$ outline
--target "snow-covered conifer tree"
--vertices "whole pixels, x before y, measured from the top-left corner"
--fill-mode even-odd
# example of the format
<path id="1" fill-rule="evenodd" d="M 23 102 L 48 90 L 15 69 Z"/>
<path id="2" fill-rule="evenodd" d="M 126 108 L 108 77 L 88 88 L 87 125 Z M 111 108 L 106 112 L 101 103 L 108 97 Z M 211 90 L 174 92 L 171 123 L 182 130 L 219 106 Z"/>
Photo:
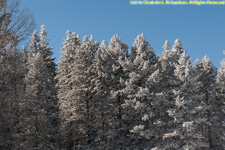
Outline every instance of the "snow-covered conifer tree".
<path id="1" fill-rule="evenodd" d="M 199 59 L 194 62 L 193 71 L 193 77 L 197 78 L 197 82 L 200 82 L 200 87 L 198 90 L 198 94 L 203 96 L 201 100 L 201 103 L 205 105 L 203 110 L 202 108 L 200 113 L 203 119 L 204 118 L 205 119 L 201 126 L 199 128 L 203 136 L 207 138 L 207 142 L 209 146 L 210 149 L 214 149 L 213 138 L 213 132 L 217 118 L 215 113 L 218 109 L 218 104 L 216 98 L 216 78 L 217 70 L 215 66 L 210 62 L 208 57 L 205 56 L 200 63 Z"/>
<path id="2" fill-rule="evenodd" d="M 50 94 L 47 88 L 48 81 L 51 77 L 47 70 L 46 65 L 40 52 L 36 53 L 38 54 L 33 55 L 29 61 L 29 66 L 28 68 L 29 70 L 25 78 L 26 84 L 26 91 L 27 97 L 23 102 L 21 107 L 23 107 L 23 118 L 20 118 L 24 120 L 23 125 L 23 132 L 22 130 L 24 137 L 23 142 L 20 147 L 22 149 L 26 148 L 33 149 L 31 148 L 45 149 L 49 149 L 53 148 L 55 143 L 52 143 L 51 139 L 52 137 L 52 126 L 51 121 L 49 118 L 46 106 L 48 106 L 48 98 Z"/>
<path id="3" fill-rule="evenodd" d="M 1 108 L 0 113 L 0 129 L 0 149 L 5 149 L 16 148 L 16 145 L 19 144 L 19 138 L 17 135 L 18 129 L 19 131 L 17 124 L 19 121 L 18 114 L 19 116 L 19 107 L 18 107 L 21 101 L 23 94 L 23 72 L 22 67 L 23 65 L 21 61 L 20 63 L 20 58 L 18 50 L 14 47 L 10 47 L 10 49 L 8 49 L 4 52 L 4 56 L 1 56 L 0 71 L 1 69 L 0 76 L 0 104 Z"/>
<path id="4" fill-rule="evenodd" d="M 38 32 L 35 30 L 33 34 L 31 35 L 30 40 L 28 54 L 29 57 L 31 57 L 36 54 L 37 54 L 40 48 L 40 37 L 38 36 Z"/>
<path id="5" fill-rule="evenodd" d="M 125 70 L 128 70 L 129 74 L 128 73 L 128 78 L 125 82 L 126 87 L 123 89 L 123 93 L 127 96 L 123 105 L 124 109 L 126 112 L 123 116 L 130 132 L 130 136 L 131 142 L 128 147 L 131 149 L 144 149 L 144 148 L 148 149 L 153 148 L 156 143 L 159 139 L 157 125 L 154 125 L 155 117 L 156 116 L 154 108 L 154 101 L 156 94 L 155 90 L 157 83 L 157 79 L 155 78 L 159 72 L 158 68 L 159 66 L 157 57 L 154 53 L 153 49 L 148 43 L 145 39 L 144 34 L 138 36 L 134 43 L 130 57 L 123 65 Z"/>
<path id="6" fill-rule="evenodd" d="M 60 58 L 60 62 L 58 63 L 57 76 L 56 74 L 57 83 L 56 88 L 57 86 L 57 96 L 59 100 L 59 109 L 60 113 L 59 117 L 60 121 L 60 144 L 62 149 L 71 149 L 73 145 L 72 142 L 73 142 L 72 137 L 75 128 L 72 128 L 73 125 L 71 125 L 75 118 L 74 111 L 75 104 L 73 99 L 69 100 L 66 96 L 68 92 L 69 91 L 74 88 L 72 84 L 70 83 L 75 79 L 71 78 L 71 72 L 72 66 L 74 62 L 74 56 L 76 52 L 76 48 L 77 50 L 81 44 L 81 39 L 80 39 L 78 34 L 67 31 L 67 37 L 68 38 L 64 39 L 62 50 L 62 55 Z"/>
<path id="7" fill-rule="evenodd" d="M 225 149 L 225 100 L 224 102 L 225 98 L 225 59 L 223 59 L 221 63 L 221 67 L 219 71 L 218 70 L 217 79 L 217 96 L 218 106 L 218 111 L 216 112 L 217 116 L 217 119 L 216 130 L 212 131 L 215 133 L 213 139 L 215 139 L 214 141 L 215 149 Z M 225 55 L 225 50 L 224 53 Z"/>
<path id="8" fill-rule="evenodd" d="M 98 135 L 98 142 L 103 146 L 102 149 L 122 149 L 124 144 L 126 143 L 124 140 L 124 136 L 121 130 L 123 125 L 122 116 L 122 109 L 121 105 L 124 100 L 122 96 L 121 90 L 122 86 L 119 80 L 124 80 L 125 74 L 122 67 L 121 62 L 123 62 L 127 54 L 127 50 L 128 46 L 122 42 L 118 35 L 112 36 L 108 49 L 106 41 L 103 41 L 101 45 L 96 54 L 95 63 L 96 61 L 96 70 L 98 74 L 95 80 L 96 87 L 95 89 L 96 91 L 94 107 L 96 109 L 97 107 L 96 118 L 99 123 L 98 130 L 101 131 Z"/>
<path id="9" fill-rule="evenodd" d="M 95 136 L 95 123 L 93 122 L 94 118 L 93 98 L 94 92 L 94 87 L 93 80 L 96 75 L 96 71 L 94 69 L 94 64 L 93 62 L 95 54 L 98 48 L 98 43 L 94 41 L 92 35 L 89 40 L 87 36 L 85 36 L 82 43 L 79 48 L 77 48 L 74 56 L 73 57 L 74 62 L 71 65 L 71 72 L 67 75 L 70 75 L 72 80 L 68 81 L 68 84 L 71 85 L 71 89 L 68 90 L 66 95 L 66 101 L 70 101 L 72 105 L 71 119 L 73 119 L 70 125 L 69 130 L 73 130 L 72 135 L 72 141 L 71 145 L 72 145 L 74 149 L 86 149 L 90 148 Z"/>
<path id="10" fill-rule="evenodd" d="M 55 75 L 56 66 L 52 57 L 52 48 L 48 47 L 49 41 L 47 38 L 46 40 L 47 34 L 45 31 L 45 26 L 42 26 L 40 36 L 38 36 L 36 30 L 31 37 L 30 46 L 28 51 L 28 55 L 27 68 L 28 72 L 26 76 L 26 97 L 23 101 L 22 109 L 22 113 L 25 114 L 31 109 L 32 109 L 38 112 L 31 112 L 31 114 L 35 113 L 37 118 L 40 111 L 42 117 L 46 117 L 43 123 L 43 129 L 44 130 L 40 130 L 39 129 L 40 133 L 47 132 L 41 137 L 36 137 L 40 139 L 46 140 L 43 146 L 46 147 L 51 147 L 58 148 L 59 143 L 58 138 L 57 126 L 58 108 L 55 85 L 56 84 Z M 30 127 L 27 127 L 34 121 L 28 119 L 28 123 L 24 129 L 25 137 L 29 141 L 31 140 L 27 137 L 29 133 L 27 133 Z M 38 87 L 39 93 L 35 95 L 35 91 L 32 91 L 32 87 L 36 86 Z M 40 144 L 36 144 L 37 147 L 42 147 L 42 143 L 39 143 L 38 139 L 34 139 Z M 30 102 L 31 97 L 36 105 L 32 105 Z M 33 147 L 34 145 L 30 143 L 29 147 Z M 36 121 L 41 125 L 41 120 Z M 26 120 L 28 116 L 24 115 Z M 35 128 L 42 128 L 41 126 Z M 40 64 L 36 61 L 40 61 Z M 34 88 L 33 90 L 38 90 Z M 32 132 L 37 132 L 36 130 Z"/>
<path id="11" fill-rule="evenodd" d="M 191 69 L 190 60 L 189 56 L 187 56 L 185 50 L 181 55 L 176 66 L 174 71 L 176 79 L 176 86 L 173 90 L 174 96 L 173 105 L 168 111 L 169 115 L 173 118 L 173 125 L 169 133 L 165 133 L 163 138 L 164 142 L 161 148 L 166 150 L 169 149 L 199 149 L 209 147 L 205 136 L 203 136 L 198 127 L 203 123 L 205 119 L 199 113 L 205 109 L 205 105 L 200 102 L 204 96 L 196 92 L 200 88 L 200 84 L 198 83 L 197 78 L 191 78 Z"/>

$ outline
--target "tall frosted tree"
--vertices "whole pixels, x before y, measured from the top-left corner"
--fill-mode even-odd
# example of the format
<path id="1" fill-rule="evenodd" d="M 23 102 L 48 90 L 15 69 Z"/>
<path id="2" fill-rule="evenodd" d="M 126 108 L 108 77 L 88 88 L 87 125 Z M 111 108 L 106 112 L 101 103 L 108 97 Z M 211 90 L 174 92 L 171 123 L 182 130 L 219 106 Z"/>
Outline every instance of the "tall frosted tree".
<path id="1" fill-rule="evenodd" d="M 61 48 L 62 55 L 60 58 L 60 62 L 58 63 L 57 76 L 56 74 L 57 84 L 56 83 L 57 91 L 57 96 L 59 100 L 59 107 L 60 115 L 59 113 L 60 123 L 60 144 L 62 149 L 71 149 L 73 145 L 72 143 L 73 143 L 72 137 L 75 127 L 74 129 L 72 123 L 74 120 L 74 110 L 75 104 L 73 99 L 69 100 L 66 96 L 68 92 L 69 91 L 74 88 L 75 85 L 71 84 L 74 79 L 71 76 L 72 66 L 74 62 L 74 56 L 76 52 L 76 50 L 80 47 L 81 43 L 81 39 L 80 39 L 78 34 L 67 31 L 67 36 L 64 40 L 62 50 Z"/>
<path id="2" fill-rule="evenodd" d="M 178 61 L 178 64 L 176 64 L 174 72 L 176 77 L 175 82 L 176 86 L 173 90 L 174 95 L 173 106 L 168 110 L 169 116 L 173 117 L 173 123 L 171 127 L 171 132 L 164 134 L 163 141 L 164 139 L 164 143 L 161 148 L 166 150 L 169 149 L 199 149 L 209 147 L 206 139 L 199 130 L 199 126 L 204 122 L 205 118 L 201 117 L 199 113 L 205 110 L 205 105 L 201 103 L 203 96 L 196 92 L 200 88 L 200 84 L 198 83 L 197 78 L 191 78 L 191 69 L 190 60 L 189 56 L 187 56 L 185 50 L 181 55 Z"/>
<path id="3" fill-rule="evenodd" d="M 214 138 L 215 148 L 218 149 L 225 149 L 225 115 L 225 81 L 225 61 L 224 58 L 221 62 L 221 67 L 218 72 L 217 77 L 217 93 L 218 107 L 218 111 L 216 112 L 217 118 L 217 125 L 214 131 L 215 134 L 213 138 Z M 224 53 L 225 55 L 225 50 Z"/>
<path id="4" fill-rule="evenodd" d="M 152 47 L 148 43 L 145 39 L 144 34 L 138 36 L 133 45 L 130 57 L 124 64 L 124 69 L 129 71 L 128 78 L 125 82 L 125 88 L 122 90 L 126 97 L 124 104 L 122 105 L 126 113 L 123 116 L 130 132 L 129 138 L 132 140 L 128 148 L 135 149 L 145 149 L 143 148 L 149 149 L 153 147 L 154 143 L 158 140 L 157 125 L 154 125 L 154 120 L 156 115 L 154 111 L 154 104 L 152 104 L 154 100 L 156 92 L 154 89 L 156 85 L 157 81 L 155 83 L 153 78 L 158 75 L 158 59 L 154 52 Z"/>
<path id="5" fill-rule="evenodd" d="M 97 138 L 98 142 L 103 147 L 98 148 L 105 149 L 122 149 L 124 144 L 126 143 L 124 140 L 124 135 L 121 130 L 123 128 L 122 113 L 122 108 L 121 104 L 123 103 L 124 99 L 122 96 L 121 90 L 123 85 L 120 82 L 120 80 L 124 80 L 125 76 L 122 65 L 120 63 L 124 61 L 127 54 L 127 50 L 128 46 L 122 42 L 118 35 L 112 36 L 108 49 L 106 41 L 103 41 L 101 45 L 96 54 L 95 63 L 96 61 L 96 70 L 98 75 L 95 80 L 96 87 L 95 90 L 96 90 L 94 108 L 97 109 L 96 116 L 96 121 L 99 122 L 97 126 L 99 133 Z"/>
<path id="6" fill-rule="evenodd" d="M 73 87 L 67 91 L 66 100 L 72 102 L 72 115 L 71 115 L 74 119 L 70 124 L 70 129 L 74 130 L 72 131 L 72 141 L 71 146 L 75 149 L 86 149 L 90 148 L 95 136 L 95 123 L 93 122 L 94 118 L 93 102 L 94 88 L 93 79 L 96 75 L 94 68 L 93 60 L 99 44 L 95 42 L 91 35 L 90 39 L 86 36 L 85 36 L 82 43 L 79 48 L 76 49 L 76 52 L 73 58 L 74 62 L 71 66 L 71 70 L 70 75 L 72 80 L 67 83 Z"/>
<path id="7" fill-rule="evenodd" d="M 23 133 L 24 133 L 27 144 L 21 146 L 35 147 L 38 148 L 42 147 L 49 148 L 53 147 L 57 148 L 58 146 L 57 120 L 58 115 L 57 110 L 58 112 L 58 101 L 56 97 L 56 93 L 55 86 L 56 82 L 55 77 L 55 72 L 56 66 L 52 58 L 52 53 L 51 51 L 53 48 L 48 47 L 48 39 L 46 39 L 47 35 L 45 31 L 45 26 L 42 26 L 40 36 L 38 36 L 36 30 L 31 37 L 30 46 L 28 52 L 28 59 L 27 63 L 28 67 L 27 68 L 28 72 L 25 78 L 26 84 L 26 97 L 23 101 L 23 105 L 21 105 L 21 110 L 23 114 L 21 119 L 26 119 L 26 125 L 24 125 Z M 35 134 L 34 138 L 32 141 L 27 137 L 30 137 L 30 134 Z M 35 121 L 35 126 L 31 132 L 29 128 L 34 126 Z M 29 117 L 30 114 L 36 117 L 36 118 Z M 35 145 L 31 142 L 36 142 Z M 43 128 L 41 125 L 43 121 Z M 38 118 L 40 114 L 40 119 Z M 40 135 L 43 134 L 43 136 Z"/>
<path id="8" fill-rule="evenodd" d="M 53 47 L 49 47 L 49 39 L 47 39 L 47 34 L 45 26 L 46 25 L 42 25 L 41 27 L 41 31 L 39 36 L 40 38 L 40 51 L 39 51 L 42 55 L 44 63 L 45 61 L 45 66 L 47 70 L 47 74 L 49 74 L 49 78 L 48 78 L 46 86 L 46 90 L 48 91 L 48 95 L 46 95 L 47 103 L 45 107 L 46 110 L 47 108 L 47 115 L 52 127 L 51 132 L 51 142 L 54 142 L 56 149 L 59 144 L 59 138 L 58 127 L 59 123 L 58 116 L 58 101 L 57 97 L 56 84 L 57 82 L 55 78 L 56 74 L 56 69 L 55 58 L 52 58 L 53 52 L 52 53 Z"/>
<path id="9" fill-rule="evenodd" d="M 197 78 L 197 82 L 201 83 L 199 90 L 198 88 L 198 93 L 199 95 L 203 95 L 201 103 L 203 103 L 205 106 L 203 110 L 200 113 L 206 120 L 203 122 L 199 129 L 201 132 L 203 136 L 207 137 L 207 141 L 210 149 L 214 149 L 213 138 L 213 132 L 217 118 L 215 113 L 218 109 L 218 102 L 216 99 L 216 78 L 217 70 L 215 66 L 210 62 L 208 57 L 205 56 L 202 60 L 201 62 L 197 59 L 194 63 L 192 76 Z"/>
<path id="10" fill-rule="evenodd" d="M 20 148 L 40 148 L 45 149 L 53 147 L 51 144 L 49 137 L 50 137 L 50 131 L 51 127 L 50 125 L 50 121 L 47 117 L 47 111 L 45 108 L 46 105 L 48 105 L 47 102 L 48 91 L 46 90 L 47 82 L 46 80 L 49 78 L 45 64 L 42 57 L 41 53 L 37 52 L 31 60 L 29 60 L 30 65 L 28 66 L 29 70 L 26 76 L 26 87 L 27 97 L 22 104 L 23 110 L 23 130 L 24 140 L 23 144 L 21 144 Z"/>

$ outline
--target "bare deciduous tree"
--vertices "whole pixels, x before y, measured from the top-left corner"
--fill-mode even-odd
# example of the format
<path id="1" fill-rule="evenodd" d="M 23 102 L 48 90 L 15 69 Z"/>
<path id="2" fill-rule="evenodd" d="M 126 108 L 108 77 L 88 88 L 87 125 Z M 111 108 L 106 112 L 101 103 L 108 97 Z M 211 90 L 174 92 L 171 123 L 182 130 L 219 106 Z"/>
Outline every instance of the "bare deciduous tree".
<path id="1" fill-rule="evenodd" d="M 20 0 L 0 0 L 0 54 L 4 56 L 4 51 L 12 46 L 18 45 L 18 44 L 26 39 L 33 31 L 35 26 L 35 22 L 32 15 L 29 10 L 30 9 L 26 8 L 20 9 Z"/>

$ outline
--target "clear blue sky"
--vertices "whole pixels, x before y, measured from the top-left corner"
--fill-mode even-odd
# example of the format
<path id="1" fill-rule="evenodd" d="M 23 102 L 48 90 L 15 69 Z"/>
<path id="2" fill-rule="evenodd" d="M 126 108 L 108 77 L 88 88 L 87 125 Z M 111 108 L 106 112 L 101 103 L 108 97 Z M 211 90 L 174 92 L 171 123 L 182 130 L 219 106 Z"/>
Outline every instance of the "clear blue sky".
<path id="1" fill-rule="evenodd" d="M 182 6 L 178 5 L 130 5 L 130 0 L 22 0 L 22 6 L 27 6 L 34 15 L 37 25 L 37 30 L 39 31 L 41 25 L 45 24 L 50 40 L 50 46 L 54 46 L 54 56 L 57 62 L 60 55 L 60 50 L 63 40 L 66 36 L 66 31 L 70 30 L 77 33 L 82 37 L 86 35 L 90 36 L 92 34 L 96 41 L 100 41 L 105 40 L 109 42 L 111 37 L 115 34 L 117 34 L 121 37 L 123 42 L 127 43 L 131 47 L 137 35 L 144 33 L 147 40 L 151 45 L 153 47 L 156 54 L 161 54 L 165 40 L 168 40 L 172 46 L 176 37 L 183 43 L 183 47 L 191 57 L 192 62 L 197 58 L 202 59 L 206 54 L 217 67 L 220 67 L 220 62 L 224 56 L 222 52 L 225 48 L 225 5 L 209 6 L 204 5 L 200 6 L 186 5 Z"/>

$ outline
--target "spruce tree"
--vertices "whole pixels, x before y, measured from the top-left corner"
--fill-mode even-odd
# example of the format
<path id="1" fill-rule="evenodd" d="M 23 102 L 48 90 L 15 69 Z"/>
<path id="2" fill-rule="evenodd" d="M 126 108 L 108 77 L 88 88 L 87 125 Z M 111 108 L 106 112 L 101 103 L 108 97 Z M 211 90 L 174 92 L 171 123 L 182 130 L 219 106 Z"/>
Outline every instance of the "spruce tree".
<path id="1" fill-rule="evenodd" d="M 60 133 L 60 145 L 61 149 L 70 149 L 73 147 L 73 143 L 72 136 L 75 128 L 71 128 L 74 126 L 72 124 L 75 118 L 74 111 L 75 104 L 73 100 L 69 100 L 66 96 L 69 90 L 73 89 L 73 86 L 76 86 L 70 83 L 74 80 L 71 77 L 71 72 L 72 66 L 74 62 L 74 56 L 76 52 L 76 48 L 77 49 L 81 46 L 81 41 L 78 34 L 67 31 L 67 37 L 62 44 L 63 44 L 63 46 L 61 50 L 62 51 L 62 55 L 58 64 L 58 68 L 56 72 L 57 73 L 56 77 L 57 81 L 56 88 L 57 86 L 57 97 L 59 100 L 59 105 Z"/>
<path id="2" fill-rule="evenodd" d="M 93 62 L 95 54 L 98 48 L 98 43 L 94 41 L 92 35 L 89 40 L 87 36 L 85 36 L 82 43 L 79 48 L 76 49 L 76 52 L 73 58 L 74 62 L 71 66 L 71 71 L 69 74 L 72 80 L 68 82 L 69 85 L 73 85 L 71 89 L 67 91 L 66 100 L 72 102 L 72 112 L 72 116 L 74 120 L 71 123 L 70 129 L 73 129 L 72 136 L 72 141 L 73 149 L 89 149 L 92 145 L 96 134 L 94 118 L 94 110 L 93 105 L 94 101 L 93 99 L 94 91 L 94 87 L 93 80 L 96 75 Z"/>
<path id="3" fill-rule="evenodd" d="M 96 91 L 94 107 L 96 109 L 97 107 L 96 118 L 99 126 L 96 126 L 100 132 L 98 137 L 100 145 L 104 145 L 101 149 L 122 149 L 124 144 L 126 143 L 124 140 L 124 135 L 122 131 L 123 125 L 122 114 L 123 114 L 121 105 L 124 100 L 122 96 L 122 91 L 121 93 L 122 86 L 119 80 L 124 80 L 125 74 L 122 67 L 121 62 L 123 62 L 127 54 L 127 45 L 122 42 L 118 35 L 112 36 L 108 49 L 106 41 L 103 41 L 101 45 L 96 54 L 95 63 L 96 61 L 96 70 L 98 75 L 95 80 L 96 87 L 95 89 Z"/>
<path id="4" fill-rule="evenodd" d="M 154 107 L 151 103 L 155 96 L 154 89 L 157 82 L 151 82 L 153 77 L 158 73 L 158 59 L 154 52 L 152 47 L 148 43 L 145 39 L 144 34 L 138 36 L 133 45 L 131 54 L 129 59 L 125 62 L 124 67 L 125 70 L 128 70 L 128 78 L 125 82 L 125 88 L 122 90 L 126 97 L 124 104 L 122 105 L 126 113 L 123 116 L 130 132 L 130 136 L 131 142 L 128 148 L 133 149 L 144 149 L 144 148 L 148 149 L 152 148 L 154 144 L 158 139 L 158 135 L 157 131 L 157 126 L 153 124 L 155 117 Z"/>
<path id="5" fill-rule="evenodd" d="M 217 125 L 214 131 L 214 133 L 215 133 L 213 138 L 215 139 L 214 141 L 215 149 L 225 149 L 225 125 L 225 100 L 224 102 L 225 97 L 224 92 L 225 94 L 225 60 L 224 58 L 221 62 L 221 67 L 219 71 L 218 70 L 217 79 L 217 96 L 216 96 L 218 103 L 218 111 L 216 112 L 217 118 Z M 225 55 L 225 50 L 224 53 Z"/>
<path id="6" fill-rule="evenodd" d="M 31 37 L 30 46 L 28 52 L 27 68 L 28 72 L 25 77 L 26 85 L 26 98 L 22 101 L 23 105 L 21 105 L 22 109 L 21 109 L 23 116 L 21 119 L 27 119 L 27 123 L 24 127 L 23 132 L 28 145 L 24 144 L 29 147 L 35 147 L 39 148 L 43 146 L 44 147 L 51 147 L 58 148 L 59 143 L 58 138 L 57 128 L 58 108 L 58 101 L 56 96 L 56 92 L 55 85 L 56 84 L 55 75 L 56 66 L 52 58 L 52 53 L 51 51 L 53 48 L 48 47 L 48 39 L 46 39 L 47 35 L 45 31 L 45 26 L 42 26 L 40 36 L 38 36 L 36 30 Z M 34 137 L 36 142 L 35 145 L 28 137 L 33 133 L 29 133 L 29 128 L 33 126 L 33 119 L 28 119 L 29 115 L 33 115 L 36 117 L 35 122 L 35 130 L 30 131 L 35 133 Z M 40 126 L 42 121 L 45 127 Z M 40 120 L 38 118 L 40 114 Z M 39 135 L 43 133 L 43 136 Z M 27 114 L 28 111 L 30 114 Z"/>
<path id="7" fill-rule="evenodd" d="M 206 139 L 199 130 L 198 128 L 206 118 L 202 118 L 199 113 L 205 109 L 205 105 L 201 103 L 201 98 L 202 100 L 203 96 L 196 92 L 200 88 L 200 84 L 198 83 L 197 78 L 191 78 L 191 69 L 190 60 L 189 56 L 187 56 L 185 50 L 179 58 L 178 63 L 175 67 L 174 74 L 175 72 L 176 81 L 175 79 L 176 86 L 173 90 L 174 96 L 173 106 L 168 110 L 169 115 L 173 118 L 173 125 L 170 133 L 166 133 L 163 138 L 165 142 L 162 149 L 199 149 L 203 148 L 208 147 L 208 144 L 205 139 Z"/>
<path id="8" fill-rule="evenodd" d="M 215 113 L 218 109 L 217 104 L 218 104 L 216 98 L 216 78 L 217 70 L 215 66 L 210 62 L 208 57 L 205 56 L 200 63 L 199 59 L 194 62 L 193 71 L 193 77 L 197 78 L 197 82 L 200 82 L 200 87 L 197 91 L 199 95 L 203 95 L 203 97 L 201 103 L 205 105 L 204 109 L 200 112 L 200 115 L 205 119 L 204 121 L 199 128 L 203 136 L 207 138 L 207 142 L 209 146 L 210 149 L 214 149 L 213 138 L 213 132 L 217 118 Z"/>
<path id="9" fill-rule="evenodd" d="M 52 141 L 51 142 L 52 131 L 51 120 L 48 118 L 46 105 L 47 106 L 48 106 L 48 102 L 49 92 L 46 87 L 48 86 L 48 81 L 51 75 L 47 72 L 46 65 L 40 52 L 36 53 L 38 54 L 33 55 L 32 59 L 29 59 L 29 66 L 28 68 L 29 70 L 25 78 L 26 84 L 26 91 L 27 97 L 22 104 L 23 110 L 23 127 L 24 141 L 20 148 L 26 148 L 33 149 L 31 148 L 42 149 L 49 149 L 54 147 Z"/>

